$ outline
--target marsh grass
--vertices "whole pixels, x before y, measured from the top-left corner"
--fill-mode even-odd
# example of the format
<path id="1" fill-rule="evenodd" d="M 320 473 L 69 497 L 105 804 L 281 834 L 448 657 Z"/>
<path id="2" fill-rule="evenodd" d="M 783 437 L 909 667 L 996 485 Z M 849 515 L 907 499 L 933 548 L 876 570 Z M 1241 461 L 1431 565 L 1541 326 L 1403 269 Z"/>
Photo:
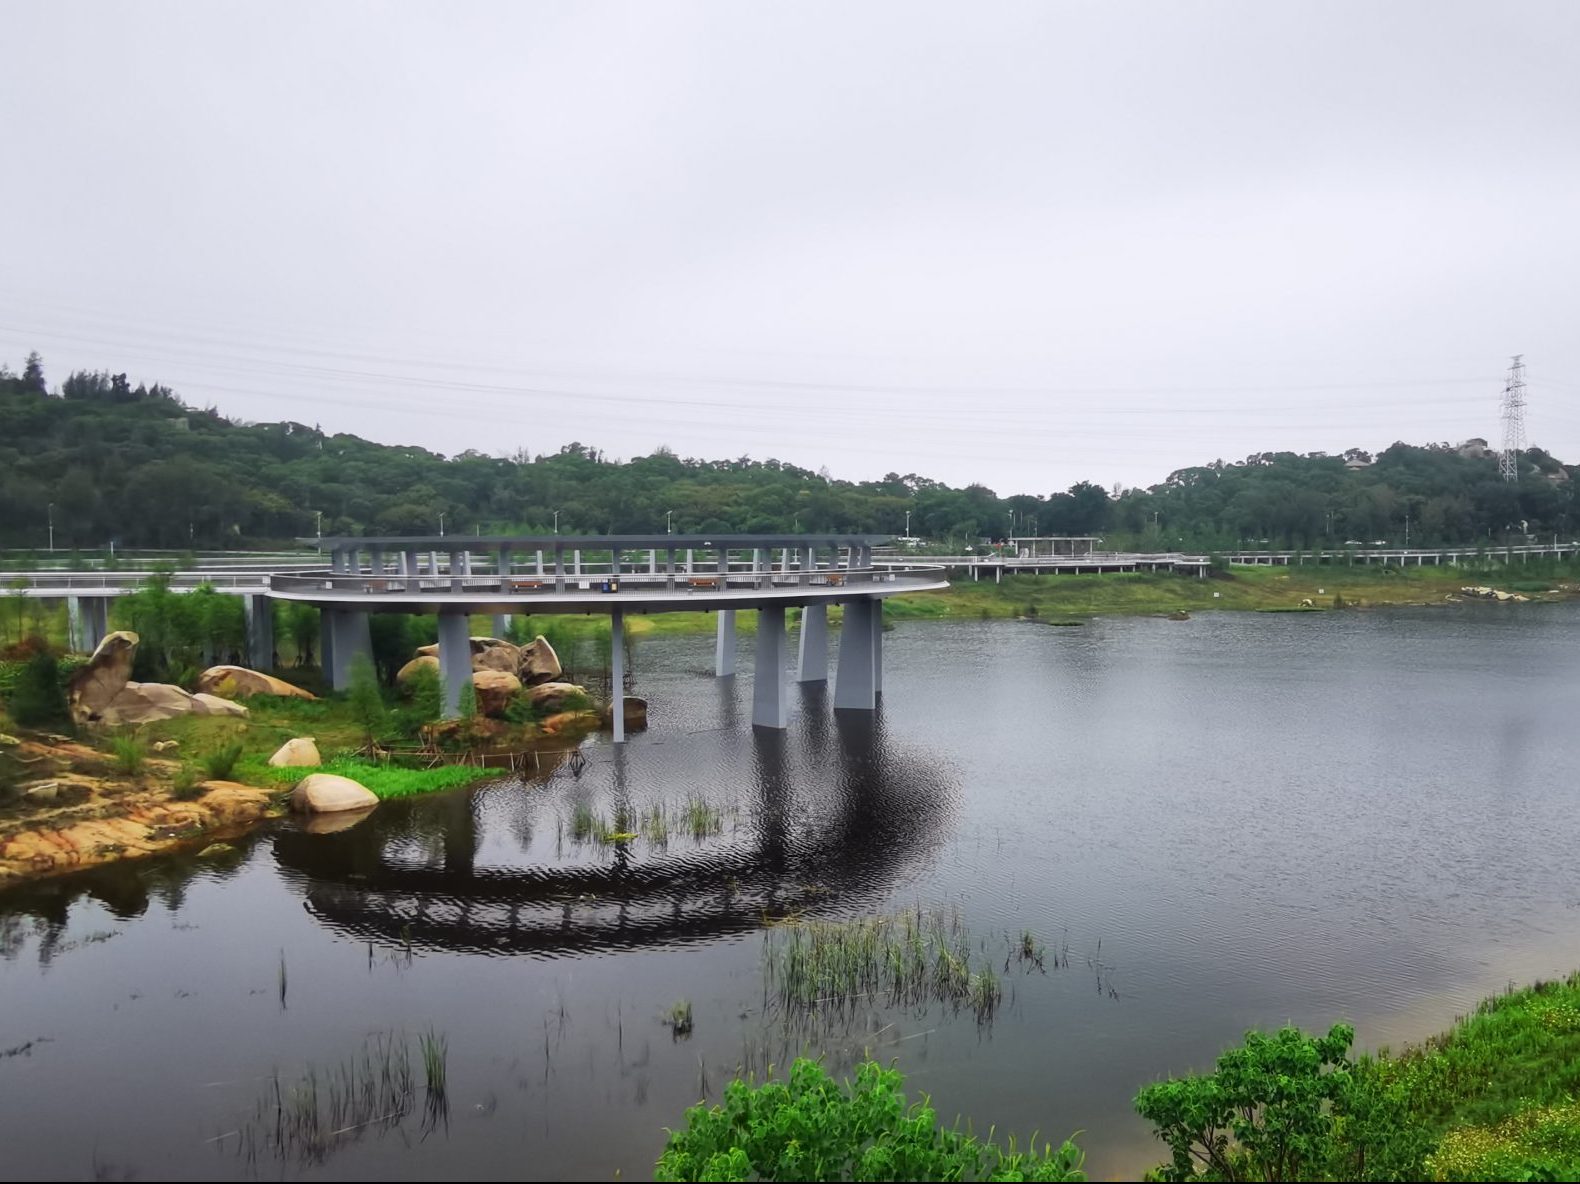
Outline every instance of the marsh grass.
<path id="1" fill-rule="evenodd" d="M 129 776 L 138 776 L 143 772 L 147 758 L 147 747 L 145 742 L 140 736 L 129 734 L 113 736 L 110 741 L 110 748 L 117 770 Z"/>
<path id="2" fill-rule="evenodd" d="M 609 816 L 582 802 L 573 803 L 569 831 L 573 841 L 579 843 L 591 842 L 599 846 L 627 844 L 639 838 L 658 849 L 665 849 L 676 834 L 688 834 L 698 842 L 719 834 L 723 828 L 723 813 L 699 797 L 692 797 L 682 804 L 655 803 L 640 812 L 619 804 Z"/>
<path id="3" fill-rule="evenodd" d="M 311 1065 L 292 1081 L 275 1073 L 255 1105 L 252 1115 L 238 1128 L 215 1137 L 214 1142 L 235 1140 L 236 1153 L 252 1164 L 266 1158 L 303 1165 L 322 1164 L 335 1149 L 364 1137 L 369 1132 L 387 1132 L 400 1127 L 415 1111 L 417 1086 L 407 1037 L 384 1032 L 367 1038 L 358 1054 L 329 1068 Z M 421 1137 L 448 1121 L 447 1038 L 431 1030 L 417 1038 L 424 1077 Z"/>
<path id="4" fill-rule="evenodd" d="M 237 740 L 216 748 L 202 755 L 201 762 L 209 779 L 216 780 L 229 780 L 243 752 L 243 744 Z"/>
<path id="5" fill-rule="evenodd" d="M 241 779 L 251 784 L 291 786 L 309 773 L 324 772 L 348 777 L 363 785 L 381 799 L 403 798 L 498 779 L 501 770 L 472 765 L 439 765 L 432 768 L 412 768 L 393 763 L 343 756 L 331 758 L 319 767 L 273 768 L 260 757 L 250 757 L 237 762 Z"/>
<path id="6" fill-rule="evenodd" d="M 1003 997 L 1002 983 L 985 956 L 974 954 L 972 939 L 958 911 L 928 911 L 919 907 L 900 913 L 835 921 L 786 921 L 766 930 L 763 957 L 767 989 L 787 1012 L 827 1010 L 844 1011 L 871 1000 L 918 1009 L 934 1002 L 954 1010 L 969 1009 L 981 1025 L 991 1021 Z"/>

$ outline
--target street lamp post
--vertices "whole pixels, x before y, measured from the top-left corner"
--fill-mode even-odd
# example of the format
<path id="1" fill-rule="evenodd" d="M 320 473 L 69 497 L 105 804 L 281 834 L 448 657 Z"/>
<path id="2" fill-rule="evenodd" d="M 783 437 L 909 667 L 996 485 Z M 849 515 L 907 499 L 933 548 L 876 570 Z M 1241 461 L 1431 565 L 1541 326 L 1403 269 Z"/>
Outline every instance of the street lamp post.
<path id="1" fill-rule="evenodd" d="M 49 503 L 48 510 L 48 521 L 49 550 L 52 554 L 55 549 L 53 535 L 53 503 Z"/>
<path id="2" fill-rule="evenodd" d="M 674 512 L 671 509 L 666 512 L 666 534 L 672 534 L 672 516 Z"/>
<path id="3" fill-rule="evenodd" d="M 553 510 L 553 533 L 557 536 L 559 532 L 558 527 L 558 519 L 560 515 L 560 510 Z"/>
<path id="4" fill-rule="evenodd" d="M 905 535 L 907 539 L 910 537 L 910 523 L 912 511 L 908 510 L 905 513 Z"/>
<path id="5" fill-rule="evenodd" d="M 439 515 L 439 534 L 441 538 L 445 535 L 444 525 L 446 514 L 442 511 Z"/>
<path id="6" fill-rule="evenodd" d="M 322 510 L 315 511 L 316 523 L 315 527 L 317 539 L 322 540 Z"/>

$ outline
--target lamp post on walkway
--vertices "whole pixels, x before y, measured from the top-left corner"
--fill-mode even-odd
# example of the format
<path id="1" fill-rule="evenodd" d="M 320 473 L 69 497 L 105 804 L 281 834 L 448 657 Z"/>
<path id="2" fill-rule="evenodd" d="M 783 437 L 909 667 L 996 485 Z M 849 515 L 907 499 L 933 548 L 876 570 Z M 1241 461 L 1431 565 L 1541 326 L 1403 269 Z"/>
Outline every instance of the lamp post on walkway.
<path id="1" fill-rule="evenodd" d="M 555 535 L 559 535 L 558 520 L 560 514 L 560 510 L 553 510 L 553 532 Z"/>
<path id="2" fill-rule="evenodd" d="M 315 511 L 316 521 L 315 529 L 317 538 L 320 540 L 322 539 L 322 510 Z"/>
<path id="3" fill-rule="evenodd" d="M 55 550 L 53 536 L 53 503 L 49 503 L 48 510 L 48 522 L 49 550 L 52 554 Z"/>
<path id="4" fill-rule="evenodd" d="M 666 513 L 666 534 L 672 534 L 672 525 L 671 521 L 674 511 L 668 510 Z"/>
<path id="5" fill-rule="evenodd" d="M 446 515 L 444 511 L 439 514 L 439 534 L 441 538 L 445 535 L 444 524 Z"/>

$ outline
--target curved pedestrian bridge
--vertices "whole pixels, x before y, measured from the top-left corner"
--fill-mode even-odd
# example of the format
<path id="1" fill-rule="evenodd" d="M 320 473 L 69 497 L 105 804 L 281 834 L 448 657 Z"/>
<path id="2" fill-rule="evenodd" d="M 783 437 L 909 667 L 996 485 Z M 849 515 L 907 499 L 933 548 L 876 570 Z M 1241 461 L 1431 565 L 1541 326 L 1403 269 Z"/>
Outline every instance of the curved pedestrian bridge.
<path id="1" fill-rule="evenodd" d="M 842 613 L 834 707 L 871 711 L 882 688 L 881 601 L 890 595 L 947 588 L 941 567 L 874 561 L 874 547 L 888 541 L 882 536 L 848 534 L 505 536 L 339 537 L 311 540 L 330 556 L 329 571 L 283 572 L 269 576 L 268 597 L 316 604 L 326 613 L 321 646 L 333 686 L 344 686 L 354 654 L 372 655 L 368 618 L 374 612 L 437 613 L 441 677 L 447 710 L 456 711 L 471 676 L 469 616 L 492 615 L 495 634 L 503 634 L 512 613 L 606 614 L 611 619 L 611 707 L 615 741 L 624 740 L 624 619 L 629 613 L 716 612 L 715 671 L 720 678 L 735 674 L 736 612 L 757 612 L 753 724 L 784 729 L 788 721 L 786 609 L 801 608 L 797 679 L 821 682 L 829 677 L 828 605 L 840 605 Z"/>

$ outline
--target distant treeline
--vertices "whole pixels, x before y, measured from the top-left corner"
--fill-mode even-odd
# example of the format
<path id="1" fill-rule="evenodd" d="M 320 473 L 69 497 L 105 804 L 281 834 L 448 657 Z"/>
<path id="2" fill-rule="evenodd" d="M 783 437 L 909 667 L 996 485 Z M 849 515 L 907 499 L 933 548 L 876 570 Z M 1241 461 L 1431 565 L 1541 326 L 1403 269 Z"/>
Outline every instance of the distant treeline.
<path id="1" fill-rule="evenodd" d="M 52 391 L 36 352 L 18 373 L 0 365 L 0 546 L 44 548 L 53 518 L 56 550 L 107 546 L 210 549 L 283 543 L 321 528 L 324 534 L 423 534 L 470 531 L 540 533 L 566 533 L 662 533 L 668 522 L 676 532 L 843 531 L 902 534 L 909 510 L 911 534 L 952 548 L 1017 534 L 1103 535 L 1112 546 L 1217 550 L 1246 545 L 1309 547 L 1352 540 L 1403 543 L 1407 523 L 1411 543 L 1499 544 L 1519 535 L 1570 534 L 1573 499 L 1567 470 L 1539 448 L 1524 452 L 1517 483 L 1500 480 L 1495 456 L 1475 447 L 1394 445 L 1376 456 L 1273 453 L 1179 470 L 1158 486 L 1113 493 L 1083 480 L 1061 493 L 1001 496 L 977 483 L 960 490 L 912 473 L 857 484 L 776 461 L 682 459 L 667 450 L 620 462 L 576 442 L 552 454 L 491 456 L 470 450 L 450 459 L 417 447 L 384 445 L 298 423 L 249 423 L 185 404 L 169 387 L 130 385 L 125 374 L 75 371 Z"/>

